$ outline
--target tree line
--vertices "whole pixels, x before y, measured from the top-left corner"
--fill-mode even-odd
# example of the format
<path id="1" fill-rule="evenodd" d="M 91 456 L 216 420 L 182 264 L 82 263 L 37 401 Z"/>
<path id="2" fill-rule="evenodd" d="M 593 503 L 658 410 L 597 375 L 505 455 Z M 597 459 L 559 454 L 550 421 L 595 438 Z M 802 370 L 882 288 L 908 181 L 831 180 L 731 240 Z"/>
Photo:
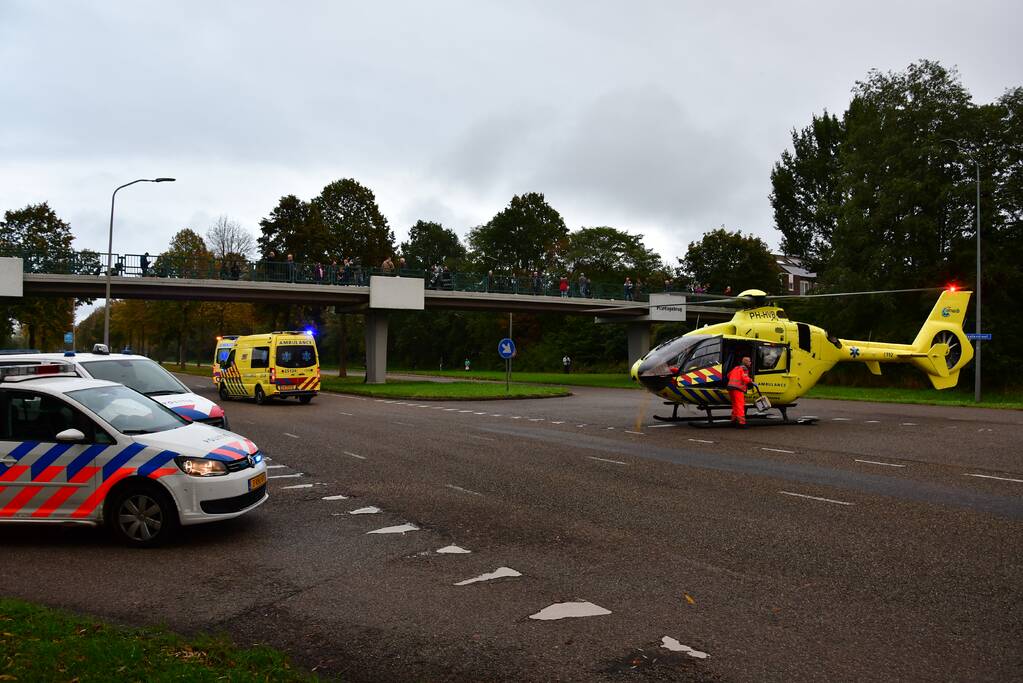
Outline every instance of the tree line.
<path id="1" fill-rule="evenodd" d="M 1020 326 L 1012 297 L 1022 277 L 1019 265 L 1023 197 L 1020 124 L 1023 89 L 1011 89 L 992 104 L 975 105 L 955 71 L 924 60 L 898 73 L 871 72 L 853 88 L 850 105 L 840 117 L 825 111 L 792 132 L 792 145 L 772 168 L 770 201 L 783 252 L 798 257 L 818 275 L 817 292 L 924 288 L 951 282 L 973 286 L 976 251 L 974 160 L 980 166 L 986 327 L 996 338 L 985 350 L 987 383 L 1007 382 L 1008 342 Z M 722 227 L 706 232 L 670 264 L 643 243 L 643 237 L 609 225 L 569 229 L 559 212 L 537 191 L 516 195 L 486 223 L 470 228 L 464 242 L 452 228 L 426 219 L 415 222 L 400 245 L 372 190 L 350 177 L 331 182 L 312 200 L 285 194 L 260 222 L 257 239 L 224 216 L 202 236 L 190 229 L 181 230 L 156 260 L 207 257 L 220 260 L 285 260 L 289 254 L 297 262 L 378 267 L 391 256 L 417 271 L 443 266 L 455 271 L 530 277 L 533 272 L 611 282 L 632 278 L 655 289 L 702 287 L 718 293 L 758 287 L 772 293 L 782 291 L 776 263 L 763 239 Z M 362 356 L 361 316 L 319 307 L 163 302 L 116 302 L 112 327 L 117 341 L 181 359 L 210 356 L 214 335 L 269 329 L 317 328 L 324 358 L 343 367 Z M 457 366 L 468 356 L 478 367 L 499 364 L 491 346 L 506 330 L 507 318 L 493 314 L 433 312 L 394 314 L 395 334 L 390 335 L 392 365 L 423 367 Z M 623 368 L 626 345 L 624 330 L 571 317 L 518 315 L 514 321 L 522 369 L 557 369 L 562 354 L 569 353 L 580 367 Z M 830 300 L 787 302 L 790 316 L 821 324 L 842 337 L 912 338 L 935 297 L 930 293 Z M 22 247 L 71 250 L 71 229 L 46 203 L 4 213 L 0 252 L 11 253 Z M 0 319 L 0 332 L 9 346 L 15 328 L 30 346 L 52 347 L 69 323 L 74 301 L 25 299 Z M 93 334 L 95 313 L 78 330 L 81 339 Z M 681 331 L 675 324 L 655 330 L 661 337 Z"/>

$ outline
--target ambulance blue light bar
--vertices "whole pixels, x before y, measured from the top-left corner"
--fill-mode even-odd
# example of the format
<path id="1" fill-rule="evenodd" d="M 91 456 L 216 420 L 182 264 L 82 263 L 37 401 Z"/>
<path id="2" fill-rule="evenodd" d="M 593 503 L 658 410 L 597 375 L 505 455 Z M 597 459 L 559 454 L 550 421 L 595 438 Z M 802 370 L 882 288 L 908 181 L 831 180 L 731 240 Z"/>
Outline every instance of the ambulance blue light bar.
<path id="1" fill-rule="evenodd" d="M 75 377 L 79 376 L 73 365 L 69 363 L 46 363 L 44 364 L 34 364 L 0 367 L 0 382 L 24 381 L 29 379 L 51 377 Z"/>

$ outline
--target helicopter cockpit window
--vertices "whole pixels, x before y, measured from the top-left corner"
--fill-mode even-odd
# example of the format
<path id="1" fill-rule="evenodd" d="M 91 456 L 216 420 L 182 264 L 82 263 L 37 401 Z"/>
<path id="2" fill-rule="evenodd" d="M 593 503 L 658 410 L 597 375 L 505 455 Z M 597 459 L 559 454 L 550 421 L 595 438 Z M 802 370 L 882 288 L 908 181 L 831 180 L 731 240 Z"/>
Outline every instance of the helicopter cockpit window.
<path id="1" fill-rule="evenodd" d="M 757 357 L 756 368 L 758 373 L 763 372 L 779 372 L 787 369 L 787 347 L 779 345 L 759 345 L 757 349 Z"/>
<path id="2" fill-rule="evenodd" d="M 640 376 L 666 376 L 675 374 L 682 362 L 690 353 L 693 348 L 707 341 L 708 337 L 704 335 L 697 335 L 676 338 L 663 343 L 654 349 L 645 357 L 638 371 Z M 716 342 L 718 338 L 711 338 Z"/>
<path id="3" fill-rule="evenodd" d="M 686 360 L 682 369 L 683 372 L 688 372 L 699 369 L 713 366 L 717 364 L 721 363 L 721 346 L 720 339 L 714 338 L 704 342 L 694 349 Z"/>

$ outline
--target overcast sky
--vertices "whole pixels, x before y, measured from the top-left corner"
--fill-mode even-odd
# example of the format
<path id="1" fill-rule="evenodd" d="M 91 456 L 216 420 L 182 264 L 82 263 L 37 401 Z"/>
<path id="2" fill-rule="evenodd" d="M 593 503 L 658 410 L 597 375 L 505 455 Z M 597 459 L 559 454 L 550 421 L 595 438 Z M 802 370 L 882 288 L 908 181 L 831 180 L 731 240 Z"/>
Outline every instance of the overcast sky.
<path id="1" fill-rule="evenodd" d="M 180 227 L 204 230 L 223 213 L 257 234 L 259 222 L 286 193 L 309 199 L 334 179 L 351 176 L 371 188 L 400 241 L 417 219 L 440 221 L 463 236 L 503 208 L 515 193 L 542 191 L 571 228 L 606 224 L 643 235 L 672 265 L 690 241 L 720 225 L 761 235 L 772 248 L 779 242 L 768 201 L 770 169 L 790 140 L 790 131 L 823 110 L 844 112 L 853 86 L 873 68 L 897 71 L 924 57 L 958 68 L 976 103 L 989 102 L 1023 82 L 1022 4 L 1010 1 L 823 2 L 481 2 L 200 2 L 0 0 L 0 211 L 46 200 L 74 228 L 76 247 L 105 250 L 112 188 L 139 177 L 174 176 L 176 184 L 140 184 L 118 193 L 114 250 L 123 253 L 160 252 Z"/>

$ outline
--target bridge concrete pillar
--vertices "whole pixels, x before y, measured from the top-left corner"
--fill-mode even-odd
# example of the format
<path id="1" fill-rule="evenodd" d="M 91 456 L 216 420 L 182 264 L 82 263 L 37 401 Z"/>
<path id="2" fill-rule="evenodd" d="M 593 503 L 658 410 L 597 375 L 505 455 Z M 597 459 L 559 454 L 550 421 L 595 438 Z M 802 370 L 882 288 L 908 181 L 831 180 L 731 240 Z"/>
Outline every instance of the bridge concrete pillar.
<path id="1" fill-rule="evenodd" d="M 370 309 L 365 313 L 365 321 L 366 373 L 365 384 L 385 384 L 387 360 L 388 315 L 386 311 Z"/>
<path id="2" fill-rule="evenodd" d="M 650 350 L 651 338 L 650 324 L 646 322 L 628 322 L 627 327 L 628 350 L 629 368 Z"/>

